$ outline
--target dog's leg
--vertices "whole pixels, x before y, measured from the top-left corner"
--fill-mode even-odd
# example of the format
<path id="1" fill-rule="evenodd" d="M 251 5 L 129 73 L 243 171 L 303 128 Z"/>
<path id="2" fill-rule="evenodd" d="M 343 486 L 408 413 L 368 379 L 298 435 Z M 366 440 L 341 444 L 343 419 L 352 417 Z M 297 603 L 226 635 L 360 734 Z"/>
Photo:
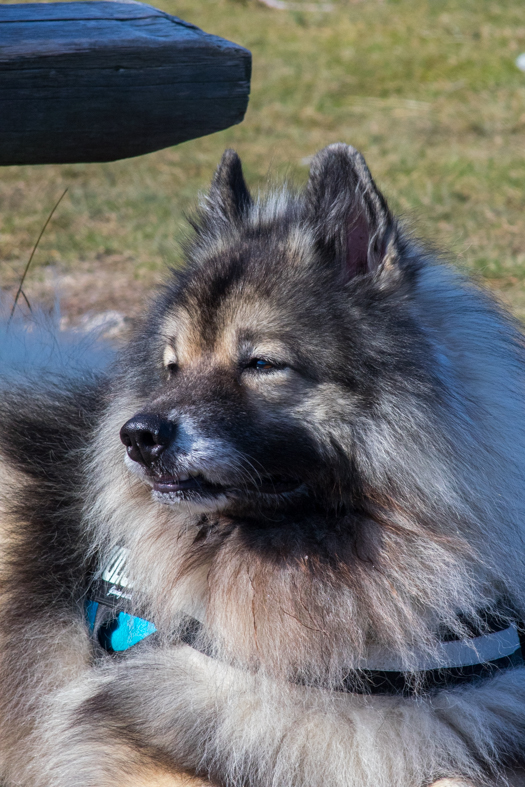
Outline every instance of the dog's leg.
<path id="1" fill-rule="evenodd" d="M 18 749 L 18 761 L 30 760 L 24 768 L 24 787 L 125 787 L 203 787 L 210 783 L 194 774 L 206 772 L 202 764 L 206 741 L 216 721 L 215 698 L 209 696 L 206 666 L 209 661 L 213 670 L 217 663 L 185 645 L 172 648 L 157 648 L 122 661 L 107 660 L 100 669 L 88 669 L 69 682 L 43 698 L 33 731 L 27 734 Z M 8 785 L 19 784 L 14 775 Z M 15 762 L 9 772 L 15 774 Z"/>
<path id="2" fill-rule="evenodd" d="M 10 616 L 2 615 L 0 610 L 0 630 L 4 621 L 8 619 L 10 626 L 0 637 L 0 682 L 2 689 L 0 696 L 0 782 L 3 786 L 32 784 L 30 773 L 32 760 L 37 762 L 42 753 L 38 746 L 33 747 L 33 737 L 47 699 L 72 681 L 91 671 L 91 653 L 85 627 L 82 622 L 60 620 L 43 614 L 39 620 L 31 619 L 30 609 L 24 621 L 20 616 L 19 623 Z"/>

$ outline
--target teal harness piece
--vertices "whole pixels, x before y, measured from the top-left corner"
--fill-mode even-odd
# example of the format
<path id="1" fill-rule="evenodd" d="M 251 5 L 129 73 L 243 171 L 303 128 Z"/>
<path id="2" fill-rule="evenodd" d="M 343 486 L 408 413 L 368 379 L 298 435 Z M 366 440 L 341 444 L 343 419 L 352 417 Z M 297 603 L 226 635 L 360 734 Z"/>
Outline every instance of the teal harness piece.
<path id="1" fill-rule="evenodd" d="M 94 601 L 88 601 L 86 605 L 86 618 L 90 632 L 108 653 L 118 653 L 126 651 L 157 631 L 153 623 L 136 616 L 120 611 L 114 616 L 97 626 L 97 613 L 99 613 L 100 602 Z"/>

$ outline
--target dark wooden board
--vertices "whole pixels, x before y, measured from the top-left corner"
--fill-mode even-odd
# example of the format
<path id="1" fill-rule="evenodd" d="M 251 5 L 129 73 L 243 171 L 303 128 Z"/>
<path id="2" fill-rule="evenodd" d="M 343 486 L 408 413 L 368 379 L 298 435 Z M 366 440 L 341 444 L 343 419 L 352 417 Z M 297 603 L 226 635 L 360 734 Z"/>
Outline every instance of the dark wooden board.
<path id="1" fill-rule="evenodd" d="M 136 2 L 96 2 L 38 3 L 0 6 L 0 165 L 107 161 L 139 155 L 218 131 L 242 121 L 247 106 L 250 86 L 251 55 L 248 50 L 147 5 Z"/>

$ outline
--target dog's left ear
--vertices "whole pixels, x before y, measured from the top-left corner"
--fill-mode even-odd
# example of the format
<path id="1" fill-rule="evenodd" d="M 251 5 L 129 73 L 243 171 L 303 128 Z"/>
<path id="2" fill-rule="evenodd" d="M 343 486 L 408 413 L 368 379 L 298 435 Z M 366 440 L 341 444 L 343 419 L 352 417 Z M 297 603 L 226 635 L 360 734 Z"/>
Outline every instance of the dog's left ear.
<path id="1" fill-rule="evenodd" d="M 383 196 L 374 183 L 363 156 L 351 146 L 339 143 L 328 146 L 315 155 L 311 163 L 310 175 L 305 194 L 308 223 L 313 227 L 318 243 L 341 266 L 343 275 L 346 280 L 355 276 L 377 271 L 384 266 L 392 265 L 397 259 L 398 233 L 396 221 L 392 215 Z"/>
<path id="2" fill-rule="evenodd" d="M 235 150 L 227 149 L 224 153 L 215 173 L 206 202 L 206 213 L 209 218 L 218 220 L 222 222 L 238 222 L 247 211 L 252 204 L 252 199 L 244 179 L 241 161 Z"/>

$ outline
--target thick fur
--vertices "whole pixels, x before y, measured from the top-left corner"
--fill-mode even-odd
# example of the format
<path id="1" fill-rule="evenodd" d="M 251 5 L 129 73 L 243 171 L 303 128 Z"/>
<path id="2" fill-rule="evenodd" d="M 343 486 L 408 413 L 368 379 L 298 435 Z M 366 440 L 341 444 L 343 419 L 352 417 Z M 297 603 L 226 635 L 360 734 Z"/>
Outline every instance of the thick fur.
<path id="1" fill-rule="evenodd" d="M 5 787 L 50 787 L 178 784 L 201 778 L 221 787 L 422 787 L 442 778 L 478 785 L 502 784 L 522 761 L 525 739 L 525 668 L 515 668 L 479 684 L 404 697 L 341 692 L 343 678 L 384 653 L 415 675 L 422 656 L 437 656 L 439 630 L 445 626 L 466 637 L 458 612 L 473 616 L 506 600 L 509 619 L 525 615 L 524 529 L 525 525 L 525 360 L 522 336 L 514 322 L 477 287 L 412 241 L 389 210 L 359 154 L 348 146 L 334 144 L 314 157 L 308 185 L 301 194 L 284 189 L 253 202 L 234 152 L 226 152 L 196 221 L 183 273 L 174 273 L 113 370 L 100 375 L 64 374 L 6 383 L 1 405 L 0 773 Z M 84 619 L 84 602 L 91 578 L 117 544 L 127 547 L 138 613 L 154 620 L 160 634 L 118 658 L 96 659 Z M 151 467 L 127 455 L 118 432 L 138 412 L 169 422 L 174 438 Z M 190 472 L 215 485 L 213 495 L 159 492 L 158 479 L 179 479 Z M 180 642 L 177 636 L 184 613 L 204 622 L 200 651 Z"/>

